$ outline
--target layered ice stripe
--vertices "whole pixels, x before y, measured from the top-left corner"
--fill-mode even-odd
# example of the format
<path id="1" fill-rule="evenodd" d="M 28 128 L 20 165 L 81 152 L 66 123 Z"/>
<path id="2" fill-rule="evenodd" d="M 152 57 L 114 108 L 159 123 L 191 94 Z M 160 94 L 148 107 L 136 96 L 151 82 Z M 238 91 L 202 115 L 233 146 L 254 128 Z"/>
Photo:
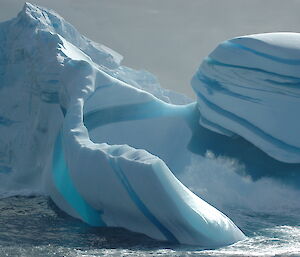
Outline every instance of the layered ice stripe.
<path id="1" fill-rule="evenodd" d="M 106 226 L 106 225 L 101 218 L 102 212 L 101 210 L 96 210 L 89 205 L 81 196 L 78 192 L 73 184 L 65 159 L 64 155 L 64 151 L 62 143 L 62 135 L 61 130 L 58 135 L 54 146 L 53 155 L 52 173 L 55 187 L 61 195 L 71 207 L 77 214 L 76 217 L 80 217 L 84 221 L 90 225 L 95 226 Z"/>
<path id="2" fill-rule="evenodd" d="M 300 33 L 268 33 L 266 34 L 252 35 L 233 39 L 220 44 L 202 63 L 192 80 L 192 85 L 197 95 L 198 105 L 201 115 L 200 124 L 216 132 L 231 136 L 235 134 L 243 137 L 254 144 L 272 157 L 280 161 L 291 163 L 300 163 L 300 122 L 298 118 L 300 103 L 300 78 L 299 74 L 300 62 Z"/>

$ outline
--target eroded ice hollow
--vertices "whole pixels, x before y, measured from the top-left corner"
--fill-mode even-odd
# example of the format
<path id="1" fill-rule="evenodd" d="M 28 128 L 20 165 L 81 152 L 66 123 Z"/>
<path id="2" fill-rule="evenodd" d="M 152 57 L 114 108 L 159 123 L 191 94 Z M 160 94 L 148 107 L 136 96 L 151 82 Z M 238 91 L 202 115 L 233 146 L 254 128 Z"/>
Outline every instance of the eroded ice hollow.
<path id="1" fill-rule="evenodd" d="M 96 143 L 100 143 L 105 142 L 112 145 L 119 144 L 126 144 L 137 149 L 143 149 L 156 156 L 162 159 L 175 174 L 183 170 L 190 162 L 191 152 L 188 148 L 192 137 L 193 131 L 197 129 L 199 116 L 195 103 L 184 105 L 174 105 L 163 102 L 149 94 L 124 85 L 114 84 L 97 88 L 94 93 L 89 96 L 84 105 L 84 124 L 88 130 L 90 139 Z"/>

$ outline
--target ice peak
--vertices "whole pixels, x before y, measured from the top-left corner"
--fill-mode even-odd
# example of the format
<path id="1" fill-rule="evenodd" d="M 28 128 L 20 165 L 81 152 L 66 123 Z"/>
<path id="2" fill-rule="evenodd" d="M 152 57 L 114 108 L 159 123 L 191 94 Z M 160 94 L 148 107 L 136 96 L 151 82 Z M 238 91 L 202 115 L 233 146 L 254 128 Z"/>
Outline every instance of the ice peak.
<path id="1" fill-rule="evenodd" d="M 21 12 L 36 11 L 39 9 L 43 9 L 42 8 L 34 4 L 32 4 L 29 2 L 25 2 L 23 8 Z"/>
<path id="2" fill-rule="evenodd" d="M 118 67 L 122 59 L 121 55 L 110 49 L 99 44 L 97 44 L 83 36 L 79 33 L 75 27 L 65 20 L 58 14 L 55 11 L 44 8 L 37 5 L 26 2 L 23 7 L 23 8 L 16 19 L 14 19 L 14 25 L 18 35 L 22 30 L 22 33 L 26 33 L 28 36 L 39 31 L 44 31 L 49 32 L 53 35 L 57 34 L 76 47 L 88 55 L 94 57 L 93 60 L 96 64 L 106 67 L 110 69 L 114 69 Z"/>
<path id="3" fill-rule="evenodd" d="M 20 20 L 23 25 L 29 25 L 30 27 L 35 26 L 42 29 L 47 29 L 51 31 L 55 32 L 55 30 L 64 24 L 67 23 L 61 16 L 52 10 L 46 9 L 37 5 L 29 3 L 30 2 L 25 2 L 25 3 L 22 10 L 21 11 L 18 15 L 18 16 Z M 70 23 L 69 26 L 71 26 Z"/>

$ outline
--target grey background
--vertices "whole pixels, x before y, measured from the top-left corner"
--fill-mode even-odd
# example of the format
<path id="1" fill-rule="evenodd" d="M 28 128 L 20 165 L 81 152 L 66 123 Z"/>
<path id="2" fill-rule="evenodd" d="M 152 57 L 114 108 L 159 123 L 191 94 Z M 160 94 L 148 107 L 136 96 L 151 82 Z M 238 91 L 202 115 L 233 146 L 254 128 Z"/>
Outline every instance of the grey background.
<path id="1" fill-rule="evenodd" d="M 248 34 L 277 31 L 293 31 L 298 32 L 300 28 L 300 0 L 32 0 L 32 2 L 55 10 L 78 29 L 84 35 L 115 50 L 124 56 L 123 64 L 138 69 L 145 69 L 155 74 L 159 79 L 163 87 L 172 89 L 187 94 L 194 99 L 194 94 L 190 86 L 190 79 L 204 57 L 216 47 L 218 43 L 232 37 Z M 0 21 L 4 21 L 17 15 L 25 1 L 21 0 L 0 0 Z"/>

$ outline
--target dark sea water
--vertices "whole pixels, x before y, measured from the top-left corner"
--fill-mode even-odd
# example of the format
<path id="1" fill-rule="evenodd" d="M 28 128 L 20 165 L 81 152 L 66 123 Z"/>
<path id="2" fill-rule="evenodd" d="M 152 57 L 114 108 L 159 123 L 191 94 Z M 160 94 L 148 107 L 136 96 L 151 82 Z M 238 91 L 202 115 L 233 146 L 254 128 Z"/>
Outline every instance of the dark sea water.
<path id="1" fill-rule="evenodd" d="M 227 209 L 227 213 L 242 229 L 248 237 L 246 240 L 220 249 L 207 250 L 186 246 L 169 244 L 153 240 L 143 235 L 116 228 L 92 228 L 77 220 L 66 215 L 56 208 L 49 198 L 41 196 L 22 197 L 18 196 L 0 199 L 0 256 L 73 256 L 172 256 L 300 256 L 300 210 L 289 210 L 275 214 L 265 213 L 239 209 L 237 208 Z"/>

